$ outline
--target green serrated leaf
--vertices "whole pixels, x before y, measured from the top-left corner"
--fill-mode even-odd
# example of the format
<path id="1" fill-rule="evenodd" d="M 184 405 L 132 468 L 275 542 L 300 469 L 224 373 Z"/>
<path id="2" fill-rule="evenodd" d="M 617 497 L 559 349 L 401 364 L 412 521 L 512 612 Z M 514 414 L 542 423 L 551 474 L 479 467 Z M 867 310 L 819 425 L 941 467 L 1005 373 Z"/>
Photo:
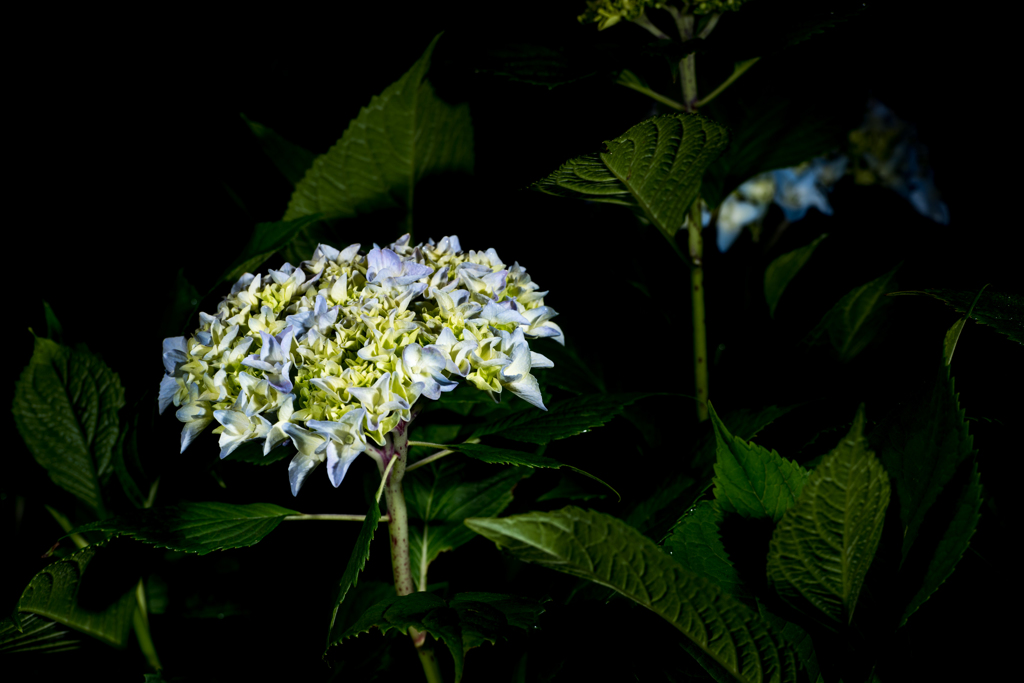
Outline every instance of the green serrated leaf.
<path id="1" fill-rule="evenodd" d="M 737 513 L 743 516 L 758 518 L 768 517 L 778 522 L 797 499 L 809 475 L 799 464 L 781 457 L 777 452 L 746 441 L 730 434 L 709 402 L 709 411 L 715 432 L 717 461 L 715 465 L 714 494 L 722 511 Z"/>
<path id="2" fill-rule="evenodd" d="M 842 297 L 826 314 L 805 340 L 805 343 L 814 344 L 820 339 L 827 336 L 841 361 L 847 362 L 859 353 L 874 339 L 882 325 L 889 301 L 884 295 L 892 290 L 892 282 L 898 267 L 882 276 L 855 288 Z"/>
<path id="3" fill-rule="evenodd" d="M 852 620 L 858 597 L 879 542 L 890 495 L 889 477 L 863 438 L 864 414 L 862 405 L 848 434 L 811 474 L 796 504 L 788 510 L 776 527 L 769 548 L 767 570 L 769 582 L 784 599 L 798 607 L 801 597 L 836 621 L 848 623 Z"/>
<path id="4" fill-rule="evenodd" d="M 714 501 L 702 500 L 681 517 L 661 544 L 664 551 L 688 570 L 715 584 L 734 597 L 745 598 L 749 596 L 741 581 L 723 544 L 719 530 L 723 517 L 722 512 Z"/>
<path id="5" fill-rule="evenodd" d="M 529 472 L 512 467 L 482 481 L 465 481 L 465 462 L 448 459 L 409 473 L 403 482 L 410 519 L 409 534 L 410 562 L 412 566 L 412 575 L 419 591 L 426 590 L 428 568 L 441 552 L 452 550 L 468 542 L 475 536 L 462 522 L 466 517 L 498 515 L 512 502 L 512 488 Z"/>
<path id="6" fill-rule="evenodd" d="M 36 337 L 33 356 L 17 382 L 13 406 L 14 417 L 19 431 L 37 462 L 46 469 L 52 481 L 74 495 L 98 513 L 104 509 L 99 485 L 111 472 L 113 450 L 119 435 L 118 411 L 124 404 L 124 394 L 118 375 L 83 347 L 70 349 L 47 339 Z"/>
<path id="7" fill-rule="evenodd" d="M 286 140 L 272 129 L 251 120 L 244 113 L 240 115 L 259 142 L 261 148 L 291 185 L 298 184 L 312 164 L 315 158 L 313 153 Z"/>
<path id="8" fill-rule="evenodd" d="M 300 513 L 273 504 L 261 503 L 238 505 L 216 502 L 181 502 L 167 507 L 138 510 L 128 515 L 97 521 L 74 529 L 69 534 L 91 531 L 103 531 L 131 537 L 141 542 L 180 551 L 202 555 L 213 551 L 251 546 L 260 541 L 280 524 L 286 516 Z"/>
<path id="9" fill-rule="evenodd" d="M 930 508 L 963 461 L 973 452 L 973 438 L 969 433 L 964 411 L 960 408 L 949 366 L 943 363 L 926 393 L 919 398 L 907 401 L 902 409 L 884 421 L 872 434 L 872 443 L 889 475 L 893 479 L 900 506 L 900 519 L 904 528 L 903 557 L 905 561 L 917 537 L 918 531 Z"/>
<path id="10" fill-rule="evenodd" d="M 599 478 L 583 470 L 544 456 L 516 450 L 493 447 L 481 444 L 463 443 L 450 445 L 430 444 L 436 447 L 462 453 L 475 459 L 492 464 L 506 464 L 536 468 L 567 468 L 593 479 L 608 488 L 621 500 L 621 497 L 616 490 Z"/>
<path id="11" fill-rule="evenodd" d="M 298 234 L 302 230 L 316 223 L 321 217 L 315 214 L 295 218 L 295 220 L 256 224 L 252 235 L 240 254 L 225 271 L 219 282 L 236 282 L 244 273 L 255 273 L 263 263 L 276 252 L 285 248 Z"/>
<path id="12" fill-rule="evenodd" d="M 28 614 L 21 618 L 21 631 L 14 628 L 11 619 L 5 620 L 5 625 L 9 624 L 10 628 L 0 627 L 0 655 L 7 655 L 17 653 L 26 653 L 47 654 L 77 649 L 81 644 L 79 640 L 73 637 L 73 632 L 60 628 L 57 622 L 40 617 L 34 614 Z"/>
<path id="13" fill-rule="evenodd" d="M 758 600 L 757 605 L 759 614 L 780 637 L 791 645 L 802 667 L 807 673 L 807 680 L 815 682 L 819 681 L 820 672 L 813 640 L 809 633 L 799 626 L 773 614 L 767 610 L 762 602 Z"/>
<path id="14" fill-rule="evenodd" d="M 738 409 L 730 411 L 722 416 L 722 421 L 733 435 L 748 441 L 754 439 L 758 433 L 778 419 L 798 406 L 770 406 L 754 409 Z M 717 458 L 717 441 L 713 429 L 698 440 L 693 458 L 693 467 L 709 472 Z"/>
<path id="15" fill-rule="evenodd" d="M 688 208 L 701 192 L 701 177 L 707 168 L 728 145 L 728 133 L 724 127 L 698 114 L 673 114 L 651 118 L 634 126 L 621 136 L 605 142 L 606 152 L 579 157 L 563 164 L 556 172 L 532 185 L 533 189 L 559 196 L 573 196 L 640 207 L 652 223 L 669 236 L 673 236 L 682 225 Z"/>
<path id="16" fill-rule="evenodd" d="M 18 611 L 33 613 L 65 625 L 119 648 L 125 647 L 136 605 L 134 586 L 102 609 L 86 609 L 79 604 L 78 596 L 88 566 L 98 552 L 104 551 L 99 546 L 91 545 L 49 565 L 36 574 L 22 593 L 18 606 Z"/>
<path id="17" fill-rule="evenodd" d="M 640 399 L 661 394 L 643 393 L 622 393 L 618 394 L 590 394 L 573 397 L 554 404 L 545 412 L 531 411 L 521 412 L 483 425 L 474 432 L 475 437 L 494 435 L 518 441 L 541 444 L 579 434 L 604 424 L 620 413 L 622 409 Z"/>
<path id="18" fill-rule="evenodd" d="M 810 258 L 817 247 L 828 235 L 823 234 L 809 244 L 782 255 L 773 260 L 766 269 L 764 285 L 766 300 L 768 304 L 772 318 L 779 300 L 788 284 L 797 274 Z"/>
<path id="19" fill-rule="evenodd" d="M 329 649 L 334 642 L 334 631 L 339 609 L 350 590 L 357 585 L 359 575 L 363 569 L 368 558 L 372 539 L 381 517 L 379 502 L 375 499 L 370 505 L 345 569 L 332 597 L 331 602 L 332 606 L 330 622 L 327 631 L 328 635 L 325 650 Z"/>
<path id="20" fill-rule="evenodd" d="M 756 613 L 709 581 L 690 572 L 636 530 L 614 517 L 570 506 L 557 511 L 528 513 L 500 519 L 482 518 L 465 520 L 470 528 L 509 550 L 520 559 L 552 568 L 612 588 L 667 620 L 739 681 L 796 681 L 797 668 L 794 655 L 790 648 L 776 638 Z"/>
<path id="21" fill-rule="evenodd" d="M 954 514 L 931 559 L 922 585 L 911 600 L 902 617 L 901 626 L 948 579 L 967 548 L 980 519 L 980 508 L 982 501 L 982 489 L 976 463 L 972 463 L 968 482 L 958 491 Z"/>
<path id="22" fill-rule="evenodd" d="M 411 627 L 427 632 L 446 643 L 454 659 L 456 683 L 462 679 L 465 655 L 468 650 L 485 642 L 494 642 L 507 636 L 510 628 L 527 628 L 534 623 L 542 610 L 540 604 L 528 598 L 487 593 L 464 593 L 455 595 L 449 603 L 432 593 L 418 592 L 403 596 L 391 596 L 367 609 L 357 621 L 341 635 L 337 642 L 377 628 L 384 633 L 394 629 L 404 633 Z"/>
<path id="23" fill-rule="evenodd" d="M 451 105 L 440 98 L 427 78 L 432 53 L 439 38 L 438 34 L 410 70 L 362 109 L 335 146 L 315 159 L 312 166 L 296 187 L 284 219 L 290 221 L 306 215 L 319 213 L 328 218 L 349 218 L 380 209 L 404 209 L 406 229 L 411 232 L 414 189 L 417 182 L 427 176 L 447 172 L 473 173 L 473 136 L 468 104 Z"/>
<path id="24" fill-rule="evenodd" d="M 1019 343 L 1024 343 L 1024 295 L 996 291 L 989 287 L 985 289 L 980 296 L 974 291 L 964 290 L 930 289 L 922 291 L 907 291 L 893 292 L 888 296 L 917 295 L 927 295 L 941 301 L 963 315 L 971 311 L 971 317 L 984 324 L 992 327 L 998 332 Z"/>

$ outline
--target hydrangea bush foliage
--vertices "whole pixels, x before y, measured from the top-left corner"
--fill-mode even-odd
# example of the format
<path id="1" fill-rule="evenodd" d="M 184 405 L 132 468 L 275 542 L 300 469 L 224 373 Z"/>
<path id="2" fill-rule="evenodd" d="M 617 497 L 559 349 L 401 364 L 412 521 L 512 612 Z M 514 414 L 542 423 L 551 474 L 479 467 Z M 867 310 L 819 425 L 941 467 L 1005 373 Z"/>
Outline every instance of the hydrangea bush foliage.
<path id="1" fill-rule="evenodd" d="M 266 222 L 208 227 L 214 238 L 151 258 L 145 287 L 103 287 L 103 313 L 79 304 L 97 280 L 59 272 L 22 280 L 48 294 L 15 383 L 12 417 L 25 447 L 9 458 L 19 474 L 0 481 L 0 504 L 14 522 L 8 616 L 0 622 L 0 670 L 13 681 L 46 671 L 100 670 L 109 680 L 410 680 L 445 681 L 674 680 L 752 683 L 869 683 L 949 677 L 951 665 L 1001 650 L 953 608 L 1003 608 L 1006 583 L 989 580 L 1002 546 L 975 530 L 999 527 L 1000 459 L 1018 447 L 1004 381 L 1024 342 L 1024 299 L 986 262 L 972 271 L 958 205 L 939 196 L 948 186 L 910 124 L 857 88 L 856 68 L 836 64 L 850 49 L 815 37 L 840 24 L 864 32 L 889 16 L 861 3 L 753 0 L 582 0 L 557 23 L 547 16 L 509 23 L 506 8 L 486 6 L 509 40 L 473 25 L 434 36 L 412 67 L 390 85 L 380 81 L 349 125 L 333 121 L 319 157 L 246 116 L 239 124 L 254 133 L 238 156 L 261 150 L 282 175 L 234 197 Z M 281 132 L 297 137 L 325 100 L 282 99 Z M 523 43 L 533 21 L 577 30 L 569 45 Z M 338 83 L 338 64 L 303 62 L 321 83 Z M 551 287 L 567 333 L 521 261 Z M 160 276 L 157 261 L 182 255 L 186 267 Z M 547 90 L 586 79 L 591 83 L 560 98 Z M 516 80 L 496 112 L 491 88 Z M 284 179 L 292 195 L 265 203 Z M 907 239 L 928 234 L 927 249 Z"/>

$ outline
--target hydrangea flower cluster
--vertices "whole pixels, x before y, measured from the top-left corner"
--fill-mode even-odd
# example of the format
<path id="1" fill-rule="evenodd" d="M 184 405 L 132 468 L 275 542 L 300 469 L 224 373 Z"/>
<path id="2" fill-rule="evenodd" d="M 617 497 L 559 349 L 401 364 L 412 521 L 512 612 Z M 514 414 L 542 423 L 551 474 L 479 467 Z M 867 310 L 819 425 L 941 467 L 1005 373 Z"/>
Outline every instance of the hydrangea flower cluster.
<path id="1" fill-rule="evenodd" d="M 932 171 L 927 164 L 927 149 L 918 142 L 915 130 L 877 100 L 869 100 L 864 126 L 850 133 L 850 156 L 840 155 L 833 158 L 819 157 L 794 167 L 761 173 L 742 184 L 725 199 L 719 208 L 717 222 L 718 249 L 723 253 L 732 245 L 744 227 L 758 225 L 773 202 L 781 208 L 787 221 L 800 221 L 812 206 L 825 215 L 834 213 L 826 195 L 835 183 L 845 175 L 852 159 L 854 181 L 861 185 L 879 184 L 892 189 L 908 200 L 919 213 L 942 225 L 949 222 L 949 212 L 934 184 Z"/>
<path id="2" fill-rule="evenodd" d="M 297 451 L 288 468 L 294 496 L 313 469 L 326 460 L 330 481 L 337 488 L 355 457 L 364 452 L 379 458 L 375 445 L 384 447 L 388 433 L 410 419 L 414 403 L 422 397 L 434 400 L 457 386 L 459 377 L 496 398 L 505 389 L 539 408 L 545 409 L 533 369 L 553 366 L 549 359 L 530 350 L 527 338 L 551 337 L 564 344 L 561 328 L 550 320 L 557 312 L 544 305 L 544 294 L 517 262 L 508 268 L 493 250 L 463 252 L 456 235 L 410 247 L 408 235 L 382 249 L 376 245 L 364 256 L 356 243 L 340 251 L 321 243 L 310 260 L 295 267 L 287 263 L 266 275 L 243 274 L 213 315 L 200 313 L 201 327 L 190 338 L 178 337 L 163 340 L 163 360 L 166 372 L 158 392 L 160 413 L 173 403 L 183 425 L 181 452 L 208 426 L 217 421 L 222 459 L 247 441 L 262 440 L 265 453 L 289 440 Z"/>

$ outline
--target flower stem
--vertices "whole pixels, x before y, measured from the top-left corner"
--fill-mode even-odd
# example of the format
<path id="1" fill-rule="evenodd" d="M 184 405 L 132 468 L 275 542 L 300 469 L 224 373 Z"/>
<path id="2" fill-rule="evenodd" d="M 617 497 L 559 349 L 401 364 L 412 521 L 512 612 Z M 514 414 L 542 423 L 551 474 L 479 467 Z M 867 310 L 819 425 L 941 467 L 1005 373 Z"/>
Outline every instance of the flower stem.
<path id="1" fill-rule="evenodd" d="M 157 671 L 161 670 L 162 666 L 158 656 L 149 630 L 148 613 L 143 580 L 140 580 L 136 588 L 137 607 L 133 616 L 133 624 L 140 648 L 151 668 Z"/>
<path id="2" fill-rule="evenodd" d="M 688 227 L 689 249 L 691 264 L 691 286 L 693 321 L 693 335 L 695 378 L 695 394 L 698 400 L 697 405 L 698 420 L 702 422 L 708 419 L 707 399 L 708 395 L 707 348 L 702 259 L 702 221 L 699 197 L 691 205 Z"/>
<path id="3" fill-rule="evenodd" d="M 641 93 L 655 100 L 672 108 L 680 111 L 685 110 L 685 106 L 676 101 L 639 84 L 619 79 L 616 83 Z"/>
<path id="4" fill-rule="evenodd" d="M 637 18 L 632 20 L 633 23 L 643 28 L 660 40 L 670 40 L 669 36 L 656 27 L 649 19 L 643 11 Z"/>
<path id="5" fill-rule="evenodd" d="M 728 87 L 760 59 L 760 57 L 756 57 L 736 64 L 733 72 L 726 80 L 707 96 L 695 102 L 696 107 L 704 106 L 711 101 Z"/>
<path id="6" fill-rule="evenodd" d="M 689 112 L 695 112 L 697 108 L 697 84 L 695 72 L 695 53 L 691 52 L 679 61 L 679 71 L 685 110 Z M 685 43 L 693 38 L 694 18 L 693 14 L 683 14 L 676 10 L 671 12 L 676 23 L 681 40 Z"/>
<path id="7" fill-rule="evenodd" d="M 408 455 L 408 432 L 409 422 L 400 422 L 388 436 L 385 450 L 379 464 L 384 481 L 384 494 L 389 517 L 388 525 L 394 581 L 397 595 L 401 596 L 413 593 L 415 589 L 411 572 L 407 508 L 402 487 L 402 480 L 406 471 Z M 410 627 L 409 633 L 420 659 L 428 683 L 442 683 L 441 673 L 431 645 L 427 642 L 426 633 Z M 386 471 L 390 465 L 391 472 Z"/>

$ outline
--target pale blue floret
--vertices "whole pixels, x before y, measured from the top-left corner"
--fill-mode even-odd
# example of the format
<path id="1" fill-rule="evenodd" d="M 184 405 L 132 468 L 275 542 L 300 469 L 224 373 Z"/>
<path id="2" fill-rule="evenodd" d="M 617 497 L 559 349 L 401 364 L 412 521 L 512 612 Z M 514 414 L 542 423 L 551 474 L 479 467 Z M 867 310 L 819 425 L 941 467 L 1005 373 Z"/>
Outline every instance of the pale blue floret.
<path id="1" fill-rule="evenodd" d="M 224 459 L 245 442 L 254 439 L 264 438 L 271 429 L 272 424 L 261 415 L 248 416 L 243 413 L 232 410 L 215 410 L 212 415 L 225 428 L 220 436 L 219 443 L 221 447 L 220 458 Z"/>
<path id="2" fill-rule="evenodd" d="M 166 409 L 173 402 L 175 397 L 179 392 L 181 388 L 176 377 L 169 375 L 164 375 L 161 381 L 158 397 L 159 414 L 163 414 Z"/>
<path id="3" fill-rule="evenodd" d="M 487 266 L 470 262 L 465 262 L 457 265 L 456 272 L 460 285 L 473 296 L 479 300 L 486 299 L 495 299 L 506 287 L 508 270 L 493 271 Z"/>
<path id="4" fill-rule="evenodd" d="M 738 198 L 731 193 L 723 202 L 720 208 L 716 225 L 717 231 L 717 246 L 720 252 L 726 252 L 738 237 L 743 228 L 752 223 L 763 218 L 768 208 L 768 204 L 758 205 Z"/>
<path id="5" fill-rule="evenodd" d="M 184 336 L 164 339 L 163 344 L 163 361 L 166 373 L 174 377 L 181 376 L 180 367 L 188 361 L 186 340 Z"/>
<path id="6" fill-rule="evenodd" d="M 360 408 L 345 413 L 340 420 L 335 422 L 311 420 L 306 424 L 326 440 L 326 455 L 329 477 L 334 487 L 339 487 L 349 467 L 354 459 L 366 450 L 367 446 L 363 430 L 364 410 Z"/>
<path id="7" fill-rule="evenodd" d="M 301 341 L 309 330 L 314 329 L 322 335 L 327 334 L 332 326 L 336 323 L 339 314 L 340 306 L 335 306 L 329 309 L 324 295 L 318 294 L 315 301 L 313 310 L 304 310 L 300 312 L 286 317 L 286 323 L 294 329 L 294 338 Z"/>
<path id="8" fill-rule="evenodd" d="M 391 372 L 386 372 L 370 387 L 350 387 L 348 390 L 351 397 L 359 401 L 362 407 L 366 412 L 366 427 L 368 432 L 377 432 L 380 427 L 380 420 L 386 417 L 393 411 L 408 411 L 411 403 L 404 398 L 393 393 L 391 386 Z M 414 383 L 409 389 L 409 393 L 418 396 L 423 387 Z"/>
<path id="9" fill-rule="evenodd" d="M 414 343 L 405 347 L 401 359 L 401 367 L 404 375 L 413 383 L 423 383 L 422 396 L 435 400 L 439 399 L 442 392 L 447 392 L 455 389 L 458 383 L 445 377 L 443 373 L 452 362 L 443 349 L 432 345 L 424 347 Z"/>
<path id="10" fill-rule="evenodd" d="M 176 416 L 178 420 L 185 423 L 181 435 L 181 445 L 180 452 L 183 453 L 191 443 L 214 419 L 207 394 L 199 395 L 199 386 L 195 383 L 188 385 L 189 400 L 176 411 Z"/>
<path id="11" fill-rule="evenodd" d="M 459 341 L 449 327 L 443 327 L 434 344 L 429 346 L 443 352 L 446 359 L 446 370 L 452 374 L 464 377 L 472 370 L 468 357 L 471 352 L 476 348 L 476 342 L 472 340 Z"/>
<path id="12" fill-rule="evenodd" d="M 818 175 L 813 168 L 799 172 L 792 168 L 778 170 L 774 172 L 774 178 L 776 185 L 775 201 L 782 209 L 787 220 L 791 222 L 797 221 L 803 218 L 810 207 L 815 207 L 823 214 L 832 215 L 833 211 L 823 190 L 818 183 Z"/>
<path id="13" fill-rule="evenodd" d="M 287 425 L 291 424 L 290 419 L 294 411 L 294 403 L 295 395 L 289 394 L 283 398 L 283 399 L 277 412 L 276 421 L 269 430 L 264 441 L 264 455 L 267 455 L 271 450 L 284 441 L 289 439 L 290 436 L 285 429 Z"/>
<path id="14" fill-rule="evenodd" d="M 499 377 L 502 388 L 506 389 L 527 402 L 543 410 L 547 410 L 543 403 L 537 379 L 530 373 L 535 362 L 537 367 L 553 367 L 553 363 L 543 355 L 531 352 L 520 327 L 512 335 L 501 330 L 501 351 L 508 356 L 507 364 L 501 369 Z"/>
<path id="15" fill-rule="evenodd" d="M 270 335 L 264 331 L 260 332 L 263 343 L 259 354 L 252 355 L 243 360 L 241 364 L 263 371 L 270 384 L 283 394 L 291 393 L 294 386 L 289 377 L 291 366 L 290 356 L 293 339 L 293 331 L 292 327 L 286 327 L 281 334 L 275 337 Z"/>
<path id="16" fill-rule="evenodd" d="M 515 301 L 509 300 L 502 302 L 488 301 L 479 314 L 479 318 L 487 321 L 489 325 L 496 327 L 512 324 L 517 326 L 522 324 L 529 325 L 530 321 L 516 310 Z"/>
<path id="17" fill-rule="evenodd" d="M 388 248 L 382 249 L 376 247 L 367 254 L 367 271 L 366 276 L 368 282 L 378 282 L 392 286 L 407 286 L 431 274 L 433 270 L 430 266 L 402 260 L 395 252 Z"/>
<path id="18" fill-rule="evenodd" d="M 546 306 L 540 306 L 526 311 L 523 314 L 526 320 L 526 325 L 525 334 L 534 338 L 544 338 L 551 337 L 555 341 L 562 345 L 565 343 L 562 329 L 556 324 L 549 321 L 557 314 L 554 309 Z"/>

